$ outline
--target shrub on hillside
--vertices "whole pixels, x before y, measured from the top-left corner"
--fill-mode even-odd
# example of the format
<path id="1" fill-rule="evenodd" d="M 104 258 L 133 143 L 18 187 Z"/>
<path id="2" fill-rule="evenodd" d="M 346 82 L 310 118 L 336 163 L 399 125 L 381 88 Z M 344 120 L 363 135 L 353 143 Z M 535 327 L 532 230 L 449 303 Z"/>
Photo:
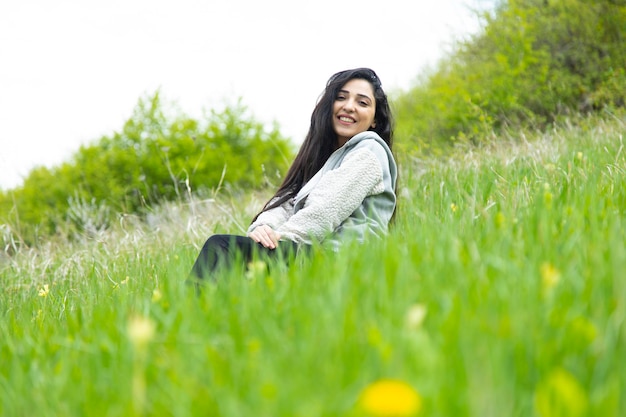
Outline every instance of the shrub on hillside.
<path id="1" fill-rule="evenodd" d="M 190 192 L 206 195 L 219 187 L 246 188 L 259 188 L 268 181 L 279 182 L 281 175 L 287 168 L 292 155 L 291 143 L 281 136 L 276 127 L 268 132 L 260 122 L 254 120 L 240 102 L 221 111 L 209 111 L 202 120 L 196 120 L 166 107 L 158 93 L 140 100 L 133 113 L 120 131 L 80 148 L 69 161 L 53 168 L 40 167 L 31 171 L 21 187 L 0 194 L 1 223 L 10 224 L 16 232 L 29 242 L 33 242 L 37 236 L 62 232 L 68 220 L 79 229 L 102 228 L 119 213 L 143 213 L 148 206 L 167 200 L 186 198 Z M 106 207 L 98 210 L 98 226 L 81 224 L 85 206 Z"/>
<path id="2" fill-rule="evenodd" d="M 445 59 L 413 89 L 401 95 L 396 101 L 399 140 L 405 139 L 401 146 L 408 148 L 418 145 L 440 144 L 466 139 L 476 142 L 484 139 L 504 126 L 542 126 L 555 120 L 562 115 L 624 106 L 626 97 L 626 3 L 612 0 L 510 0 L 501 2 L 494 12 L 483 15 L 483 30 L 475 36 L 458 44 L 454 51 Z"/>

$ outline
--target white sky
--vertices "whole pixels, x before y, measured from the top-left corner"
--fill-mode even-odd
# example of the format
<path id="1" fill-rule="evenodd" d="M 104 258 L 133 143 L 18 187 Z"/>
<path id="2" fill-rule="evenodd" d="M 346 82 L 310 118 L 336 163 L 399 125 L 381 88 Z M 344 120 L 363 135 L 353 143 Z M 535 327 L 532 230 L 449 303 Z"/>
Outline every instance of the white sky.
<path id="1" fill-rule="evenodd" d="M 200 118 L 203 109 L 220 108 L 226 102 L 234 103 L 240 96 L 258 120 L 268 123 L 278 121 L 282 133 L 299 143 L 307 131 L 311 111 L 329 76 L 340 70 L 363 66 L 371 67 L 378 73 L 387 91 L 408 88 L 427 65 L 435 63 L 449 47 L 450 40 L 477 30 L 477 21 L 469 6 L 488 7 L 494 0 L 362 0 L 357 2 L 266 0 L 4 0 L 0 3 L 0 189 L 16 187 L 35 165 L 53 166 L 69 158 L 82 144 L 91 143 L 122 128 L 140 98 L 161 88 L 162 97 L 175 102 L 190 116 Z"/>

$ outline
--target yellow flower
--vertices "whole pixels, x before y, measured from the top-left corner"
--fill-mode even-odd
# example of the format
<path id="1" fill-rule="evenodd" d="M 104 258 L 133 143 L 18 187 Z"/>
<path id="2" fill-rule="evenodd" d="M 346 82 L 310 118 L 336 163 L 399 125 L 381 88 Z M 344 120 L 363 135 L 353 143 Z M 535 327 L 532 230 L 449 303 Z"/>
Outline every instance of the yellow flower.
<path id="1" fill-rule="evenodd" d="M 534 405 L 536 410 L 540 416 L 560 416 L 577 417 L 586 415 L 589 401 L 588 396 L 584 388 L 574 376 L 562 368 L 557 368 L 548 374 L 546 378 L 540 382 L 535 391 L 534 400 Z"/>
<path id="2" fill-rule="evenodd" d="M 47 297 L 49 293 L 49 286 L 50 285 L 46 284 L 41 288 L 39 290 L 38 295 L 41 297 Z"/>
<path id="3" fill-rule="evenodd" d="M 553 197 L 552 193 L 546 191 L 544 194 L 544 201 L 547 206 L 551 205 L 553 198 Z"/>
<path id="4" fill-rule="evenodd" d="M 414 416 L 421 410 L 422 404 L 422 400 L 419 394 L 408 384 L 402 381 L 387 379 L 382 379 L 367 386 L 363 391 L 359 399 L 359 404 L 361 409 L 370 416 L 379 417 L 405 417 Z"/>
<path id="5" fill-rule="evenodd" d="M 506 218 L 504 214 L 502 212 L 498 212 L 495 217 L 495 221 L 496 227 L 500 228 L 504 226 L 506 222 Z"/>
<path id="6" fill-rule="evenodd" d="M 545 261 L 540 267 L 541 283 L 543 291 L 546 292 L 552 290 L 559 282 L 561 274 L 559 270 L 551 264 Z"/>
<path id="7" fill-rule="evenodd" d="M 153 321 L 148 318 L 140 316 L 134 316 L 129 321 L 127 330 L 129 338 L 134 347 L 139 349 L 143 349 L 153 337 L 155 332 L 155 325 Z"/>
<path id="8" fill-rule="evenodd" d="M 248 279 L 252 280 L 260 276 L 261 276 L 267 272 L 267 264 L 262 261 L 256 261 L 248 263 L 247 267 L 247 271 L 245 275 Z"/>
<path id="9" fill-rule="evenodd" d="M 454 203 L 451 203 L 450 206 L 450 210 L 451 208 L 452 212 L 456 212 L 458 210 L 458 206 Z"/>
<path id="10" fill-rule="evenodd" d="M 151 301 L 153 302 L 157 302 L 161 300 L 162 299 L 162 295 L 161 291 L 157 288 L 156 287 L 153 291 Z"/>

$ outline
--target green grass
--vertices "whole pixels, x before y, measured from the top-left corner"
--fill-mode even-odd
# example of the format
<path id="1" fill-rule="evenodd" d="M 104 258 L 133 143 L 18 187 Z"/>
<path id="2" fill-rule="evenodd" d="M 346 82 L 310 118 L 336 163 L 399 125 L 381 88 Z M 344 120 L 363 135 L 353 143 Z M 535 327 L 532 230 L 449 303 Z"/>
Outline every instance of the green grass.
<path id="1" fill-rule="evenodd" d="M 421 416 L 626 416 L 626 160 L 623 146 L 624 120 L 595 120 L 580 128 L 561 128 L 528 140 L 512 139 L 490 149 L 460 149 L 447 159 L 403 162 L 399 211 L 391 234 L 386 240 L 345 246 L 339 253 L 319 252 L 291 267 L 275 265 L 269 274 L 235 269 L 198 296 L 183 282 L 204 239 L 215 231 L 238 232 L 263 200 L 200 202 L 157 208 L 150 227 L 126 217 L 110 231 L 86 233 L 83 240 L 60 241 L 35 249 L 19 248 L 6 236 L 7 252 L 0 263 L 0 416 L 13 416 L 361 416 L 357 401 L 364 388 L 381 379 L 401 380 L 414 388 L 422 399 Z M 144 340 L 132 327 L 133 323 L 146 326 Z"/>

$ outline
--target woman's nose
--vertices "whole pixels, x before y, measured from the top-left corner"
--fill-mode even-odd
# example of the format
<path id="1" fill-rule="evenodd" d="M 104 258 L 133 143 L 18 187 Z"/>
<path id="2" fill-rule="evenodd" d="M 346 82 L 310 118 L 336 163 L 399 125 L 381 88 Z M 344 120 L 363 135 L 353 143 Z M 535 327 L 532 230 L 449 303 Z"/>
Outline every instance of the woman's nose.
<path id="1" fill-rule="evenodd" d="M 354 110 L 354 101 L 350 99 L 344 101 L 343 109 L 347 111 L 350 111 Z"/>

